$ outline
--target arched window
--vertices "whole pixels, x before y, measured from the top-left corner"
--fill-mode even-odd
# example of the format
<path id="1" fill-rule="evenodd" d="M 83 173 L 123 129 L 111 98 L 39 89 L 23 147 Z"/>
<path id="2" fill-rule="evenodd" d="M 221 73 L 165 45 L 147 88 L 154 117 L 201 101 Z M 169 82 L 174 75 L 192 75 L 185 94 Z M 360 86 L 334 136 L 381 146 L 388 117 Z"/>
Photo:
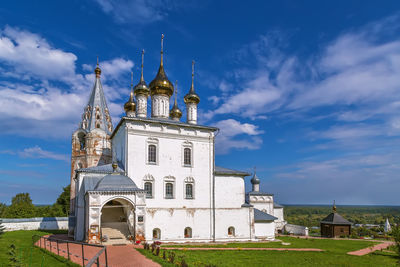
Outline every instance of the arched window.
<path id="1" fill-rule="evenodd" d="M 191 166 L 191 149 L 189 148 L 184 148 L 184 165 L 189 166 Z"/>
<path id="2" fill-rule="evenodd" d="M 96 128 L 100 128 L 100 123 L 96 123 Z"/>
<path id="3" fill-rule="evenodd" d="M 192 238 L 192 229 L 190 227 L 186 227 L 184 230 L 184 237 L 187 238 Z"/>
<path id="4" fill-rule="evenodd" d="M 81 133 L 78 134 L 78 137 L 80 145 L 80 150 L 84 150 L 85 146 L 85 134 L 81 132 Z"/>
<path id="5" fill-rule="evenodd" d="M 146 192 L 146 198 L 152 198 L 153 196 L 153 187 L 151 182 L 145 182 L 144 185 L 144 189 Z"/>
<path id="6" fill-rule="evenodd" d="M 232 226 L 228 228 L 228 236 L 235 236 L 235 228 Z"/>
<path id="7" fill-rule="evenodd" d="M 154 230 L 153 228 L 153 239 L 161 239 L 161 230 L 159 228 L 155 228 Z"/>
<path id="8" fill-rule="evenodd" d="M 173 183 L 168 182 L 168 183 L 165 184 L 165 198 L 169 198 L 169 199 L 173 198 Z"/>
<path id="9" fill-rule="evenodd" d="M 187 199 L 192 199 L 193 197 L 193 184 L 189 184 L 188 182 L 185 186 L 185 195 Z"/>
<path id="10" fill-rule="evenodd" d="M 151 163 L 156 163 L 156 145 L 154 145 L 152 144 L 148 146 L 148 162 Z"/>

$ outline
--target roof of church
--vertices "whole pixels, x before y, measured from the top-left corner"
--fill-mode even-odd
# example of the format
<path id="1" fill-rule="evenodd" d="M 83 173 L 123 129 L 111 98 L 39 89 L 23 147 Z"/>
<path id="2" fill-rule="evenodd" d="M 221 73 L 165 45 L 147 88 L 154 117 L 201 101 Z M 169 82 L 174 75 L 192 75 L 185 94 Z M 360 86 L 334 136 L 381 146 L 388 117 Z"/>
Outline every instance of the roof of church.
<path id="1" fill-rule="evenodd" d="M 128 177 L 124 175 L 122 175 L 116 172 L 113 173 L 105 176 L 99 180 L 94 189 L 94 191 L 143 191 L 143 190 L 137 187 L 133 180 Z"/>
<path id="2" fill-rule="evenodd" d="M 215 174 L 218 175 L 227 175 L 244 176 L 249 176 L 250 174 L 246 172 L 239 171 L 226 168 L 221 167 L 219 166 L 215 166 Z"/>
<path id="3" fill-rule="evenodd" d="M 269 221 L 273 221 L 277 219 L 279 219 L 278 218 L 271 215 L 267 213 L 262 211 L 255 208 L 254 209 L 254 216 L 255 222 Z"/>
<path id="4" fill-rule="evenodd" d="M 119 128 L 125 120 L 130 121 L 141 121 L 151 123 L 159 123 L 167 125 L 172 125 L 185 127 L 192 128 L 202 129 L 214 131 L 220 130 L 217 127 L 207 126 L 195 124 L 189 124 L 184 122 L 176 121 L 173 120 L 168 118 L 167 119 L 157 118 L 152 118 L 132 117 L 127 117 L 125 116 L 121 118 L 121 119 L 111 135 L 111 139 L 115 135 Z"/>
<path id="5" fill-rule="evenodd" d="M 265 195 L 269 196 L 273 196 L 274 194 L 264 192 L 260 191 L 251 191 L 246 194 L 251 195 L 260 195 L 267 196 Z"/>
<path id="6" fill-rule="evenodd" d="M 321 219 L 321 223 L 328 224 L 346 225 L 351 225 L 352 223 L 347 220 L 337 213 L 335 212 L 333 212 L 330 214 L 322 220 Z"/>
<path id="7" fill-rule="evenodd" d="M 82 168 L 77 170 L 77 172 L 83 172 L 100 173 L 112 173 L 113 171 L 113 169 L 112 164 L 106 164 L 104 165 L 87 168 Z M 125 171 L 120 167 L 123 167 L 119 165 L 116 171 L 120 173 L 122 173 Z"/>
<path id="8" fill-rule="evenodd" d="M 107 134 L 111 134 L 112 130 L 112 126 L 111 117 L 109 113 L 101 82 L 100 77 L 101 70 L 98 74 L 95 70 L 96 74 L 95 82 L 93 87 L 87 104 L 84 110 L 85 111 L 82 118 L 81 127 L 82 128 L 89 132 L 94 129 L 98 128 L 104 130 Z M 100 68 L 97 67 L 96 70 Z"/>

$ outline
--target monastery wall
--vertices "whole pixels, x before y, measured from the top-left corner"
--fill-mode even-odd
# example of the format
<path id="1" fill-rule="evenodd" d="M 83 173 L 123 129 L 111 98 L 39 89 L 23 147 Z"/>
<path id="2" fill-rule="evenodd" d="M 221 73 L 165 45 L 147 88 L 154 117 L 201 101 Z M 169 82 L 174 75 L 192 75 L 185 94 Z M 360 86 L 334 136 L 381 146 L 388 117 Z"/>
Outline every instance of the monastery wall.
<path id="1" fill-rule="evenodd" d="M 215 200 L 216 208 L 240 208 L 245 202 L 245 186 L 243 177 L 231 176 L 215 176 Z"/>
<path id="2" fill-rule="evenodd" d="M 2 224 L 5 228 L 5 231 L 28 230 L 68 230 L 68 217 L 36 217 L 34 218 L 12 219 L 2 219 Z"/>
<path id="3" fill-rule="evenodd" d="M 267 222 L 269 223 L 265 223 L 259 222 L 261 223 L 255 223 L 255 236 L 256 234 L 257 238 L 264 239 L 274 239 L 275 237 L 275 223 Z"/>

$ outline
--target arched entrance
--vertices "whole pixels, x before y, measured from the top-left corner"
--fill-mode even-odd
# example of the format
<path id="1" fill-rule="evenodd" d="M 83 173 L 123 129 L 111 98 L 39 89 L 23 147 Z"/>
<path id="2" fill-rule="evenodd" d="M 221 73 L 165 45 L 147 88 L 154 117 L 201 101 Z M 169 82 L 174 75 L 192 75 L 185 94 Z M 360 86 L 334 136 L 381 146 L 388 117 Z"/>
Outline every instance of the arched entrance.
<path id="1" fill-rule="evenodd" d="M 104 204 L 101 210 L 101 231 L 103 243 L 108 244 L 125 244 L 130 242 L 134 240 L 135 234 L 135 214 L 134 207 L 131 202 L 125 199 L 121 198 L 118 198 L 110 200 L 105 204 Z"/>

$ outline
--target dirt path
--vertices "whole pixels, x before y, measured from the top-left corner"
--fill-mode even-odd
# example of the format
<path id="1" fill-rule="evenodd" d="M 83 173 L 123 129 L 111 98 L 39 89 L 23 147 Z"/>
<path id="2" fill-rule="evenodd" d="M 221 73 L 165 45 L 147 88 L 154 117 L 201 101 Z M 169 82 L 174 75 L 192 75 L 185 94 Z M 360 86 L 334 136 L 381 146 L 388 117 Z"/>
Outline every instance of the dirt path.
<path id="1" fill-rule="evenodd" d="M 314 248 L 212 248 L 214 247 L 206 248 L 199 248 L 201 247 L 193 248 L 192 248 L 172 247 L 162 247 L 162 249 L 169 250 L 261 250 L 280 251 L 307 251 L 320 252 L 325 250 Z"/>
<path id="2" fill-rule="evenodd" d="M 379 244 L 378 244 L 371 247 L 366 248 L 355 251 L 348 252 L 347 254 L 351 255 L 362 256 L 373 252 L 379 250 L 385 249 L 392 245 L 394 245 L 394 242 L 384 242 Z"/>
<path id="3" fill-rule="evenodd" d="M 160 265 L 147 258 L 136 250 L 135 248 L 141 248 L 141 246 L 131 245 L 124 245 L 112 246 L 107 246 L 107 252 L 108 266 L 113 267 L 129 267 L 133 266 L 138 267 L 159 267 Z M 67 251 L 69 250 L 69 257 L 71 261 L 80 265 L 85 264 L 101 250 L 101 247 L 83 246 L 84 262 L 82 259 L 82 246 L 79 244 L 66 243 L 61 241 L 57 243 L 53 241 L 51 243 L 48 241 L 44 242 L 44 239 L 39 240 L 36 245 L 61 256 L 68 259 L 68 255 Z M 99 266 L 106 266 L 105 256 L 104 253 L 99 258 Z M 60 239 L 65 238 L 62 236 L 58 237 L 54 235 L 51 237 Z"/>

